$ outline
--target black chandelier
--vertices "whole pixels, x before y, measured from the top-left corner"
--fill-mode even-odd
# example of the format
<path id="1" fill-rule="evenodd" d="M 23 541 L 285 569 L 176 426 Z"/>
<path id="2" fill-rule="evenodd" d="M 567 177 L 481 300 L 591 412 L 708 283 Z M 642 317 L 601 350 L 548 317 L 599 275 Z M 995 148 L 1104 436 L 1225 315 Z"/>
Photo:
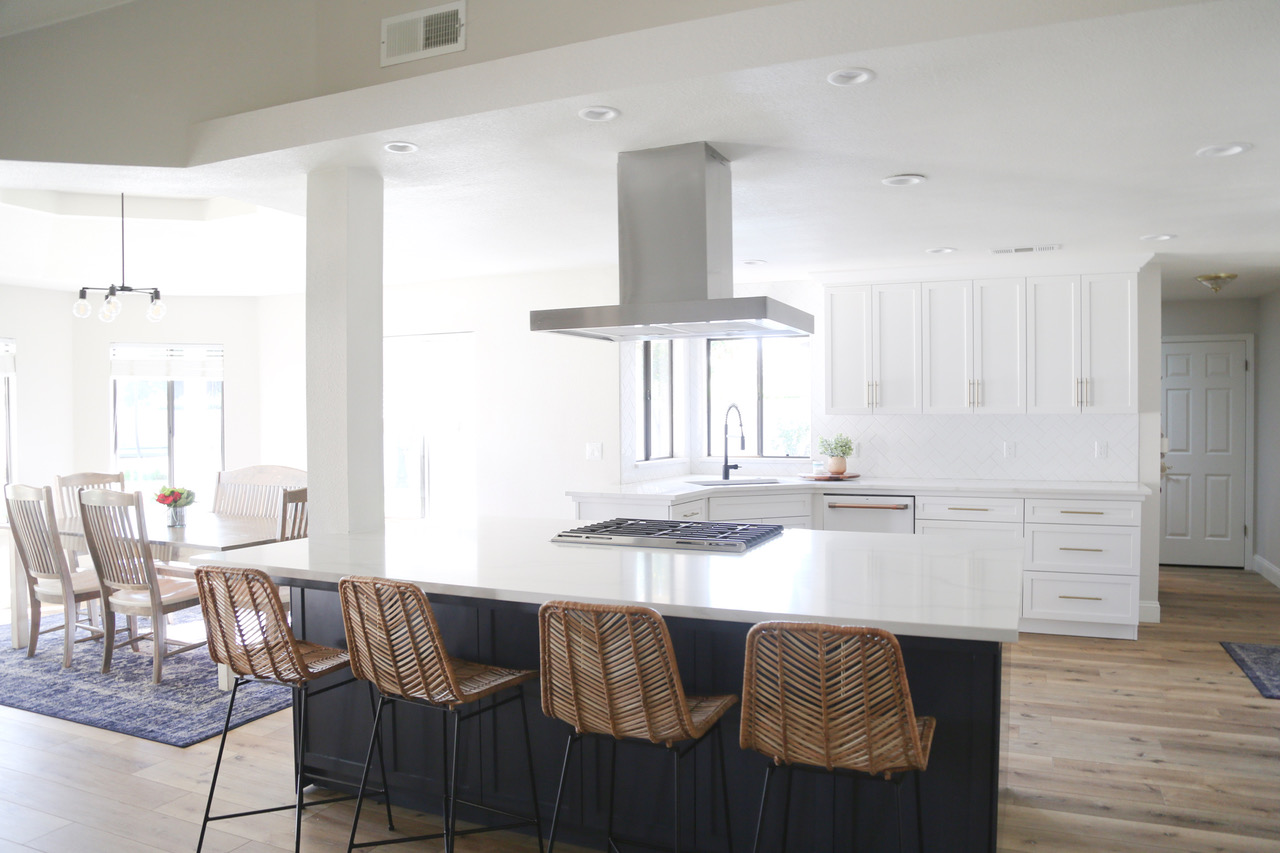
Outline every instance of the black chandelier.
<path id="1" fill-rule="evenodd" d="M 78 298 L 73 307 L 73 315 L 78 318 L 88 318 L 92 312 L 92 307 L 87 297 L 88 291 L 101 291 L 106 293 L 98 313 L 98 318 L 103 322 L 113 322 L 123 308 L 119 293 L 137 293 L 150 295 L 150 300 L 145 317 L 152 322 L 158 322 L 166 315 L 167 307 L 162 300 L 158 288 L 135 288 L 125 285 L 124 206 L 124 195 L 121 193 L 121 269 L 120 284 L 106 287 L 80 287 Z"/>

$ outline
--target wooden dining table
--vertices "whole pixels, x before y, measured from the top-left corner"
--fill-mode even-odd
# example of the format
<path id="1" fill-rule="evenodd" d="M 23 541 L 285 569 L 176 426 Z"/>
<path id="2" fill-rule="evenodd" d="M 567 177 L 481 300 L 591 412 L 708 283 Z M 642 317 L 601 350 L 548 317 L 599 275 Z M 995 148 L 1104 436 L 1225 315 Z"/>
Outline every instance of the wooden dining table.
<path id="1" fill-rule="evenodd" d="M 159 505 L 146 507 L 144 513 L 148 541 L 157 549 L 176 549 L 183 561 L 189 562 L 199 554 L 234 550 L 278 541 L 279 521 L 274 518 L 223 515 L 204 510 L 197 505 L 187 506 L 185 526 L 170 528 L 167 524 L 167 510 Z M 10 542 L 11 640 L 14 649 L 26 648 L 29 631 L 28 594 L 11 535 L 5 533 Z M 80 518 L 58 518 L 59 529 L 66 547 L 84 551 L 84 536 Z M 0 529 L 8 531 L 8 518 L 0 514 Z"/>

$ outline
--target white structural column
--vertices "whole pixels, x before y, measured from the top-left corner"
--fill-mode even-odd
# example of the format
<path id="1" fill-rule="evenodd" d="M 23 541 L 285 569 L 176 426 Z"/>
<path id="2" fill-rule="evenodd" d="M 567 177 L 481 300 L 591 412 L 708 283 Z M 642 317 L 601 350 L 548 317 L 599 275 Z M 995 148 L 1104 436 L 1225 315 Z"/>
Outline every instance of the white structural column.
<path id="1" fill-rule="evenodd" d="M 310 532 L 316 534 L 380 532 L 384 529 L 382 392 L 382 321 L 383 183 L 380 174 L 368 169 L 332 168 L 308 175 L 306 285 L 307 440 Z"/>

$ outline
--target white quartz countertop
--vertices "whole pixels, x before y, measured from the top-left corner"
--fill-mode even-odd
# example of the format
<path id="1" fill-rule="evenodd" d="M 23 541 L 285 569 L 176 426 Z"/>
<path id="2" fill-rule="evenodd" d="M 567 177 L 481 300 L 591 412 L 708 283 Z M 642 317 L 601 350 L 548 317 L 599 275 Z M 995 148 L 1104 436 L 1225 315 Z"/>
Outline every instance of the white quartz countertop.
<path id="1" fill-rule="evenodd" d="M 348 575 L 388 577 L 415 582 L 428 593 L 534 604 L 556 599 L 649 605 L 666 616 L 750 623 L 768 620 L 818 621 L 875 626 L 903 635 L 985 641 L 1018 640 L 1023 540 L 791 530 L 740 555 L 675 549 L 552 543 L 554 533 L 580 525 L 571 519 L 480 519 L 477 529 L 433 526 L 423 522 L 389 522 L 385 534 L 324 535 L 193 558 L 192 563 L 257 567 L 277 578 L 329 585 Z"/>
<path id="2" fill-rule="evenodd" d="M 656 504 L 721 495 L 762 494 L 777 491 L 807 490 L 819 493 L 893 493 L 911 495 L 977 496 L 1022 498 L 1141 499 L 1152 493 L 1149 487 L 1137 482 L 982 480 L 950 480 L 926 478 L 858 478 L 838 481 L 812 480 L 799 477 L 778 477 L 774 484 L 709 486 L 697 485 L 689 481 L 715 479 L 715 475 L 688 475 L 683 477 L 620 485 L 608 490 L 565 492 L 570 497 L 576 499 L 606 499 L 624 496 L 630 499 L 650 500 Z"/>

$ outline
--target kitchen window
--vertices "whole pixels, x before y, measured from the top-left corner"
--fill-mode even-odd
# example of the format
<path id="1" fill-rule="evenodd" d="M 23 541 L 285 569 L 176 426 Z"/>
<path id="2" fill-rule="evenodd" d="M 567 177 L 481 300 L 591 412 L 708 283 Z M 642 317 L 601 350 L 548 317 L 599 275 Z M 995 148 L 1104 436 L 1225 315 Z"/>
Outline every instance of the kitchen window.
<path id="1" fill-rule="evenodd" d="M 165 485 L 175 485 L 195 490 L 198 498 L 212 499 L 217 473 L 224 468 L 223 385 L 223 348 L 219 345 L 117 344 L 111 345 L 111 377 L 113 409 L 113 454 L 115 467 L 125 473 L 126 489 L 153 492 Z"/>
<path id="2" fill-rule="evenodd" d="M 672 458 L 674 454 L 674 394 L 672 341 L 644 341 L 636 365 L 636 453 L 637 461 Z"/>
<path id="3" fill-rule="evenodd" d="M 720 456 L 725 450 L 725 419 L 730 405 L 737 405 L 742 414 L 747 449 L 742 449 L 736 416 L 729 415 L 729 454 L 736 456 L 785 457 L 810 456 L 810 337 L 711 339 L 707 340 L 707 456 Z"/>

